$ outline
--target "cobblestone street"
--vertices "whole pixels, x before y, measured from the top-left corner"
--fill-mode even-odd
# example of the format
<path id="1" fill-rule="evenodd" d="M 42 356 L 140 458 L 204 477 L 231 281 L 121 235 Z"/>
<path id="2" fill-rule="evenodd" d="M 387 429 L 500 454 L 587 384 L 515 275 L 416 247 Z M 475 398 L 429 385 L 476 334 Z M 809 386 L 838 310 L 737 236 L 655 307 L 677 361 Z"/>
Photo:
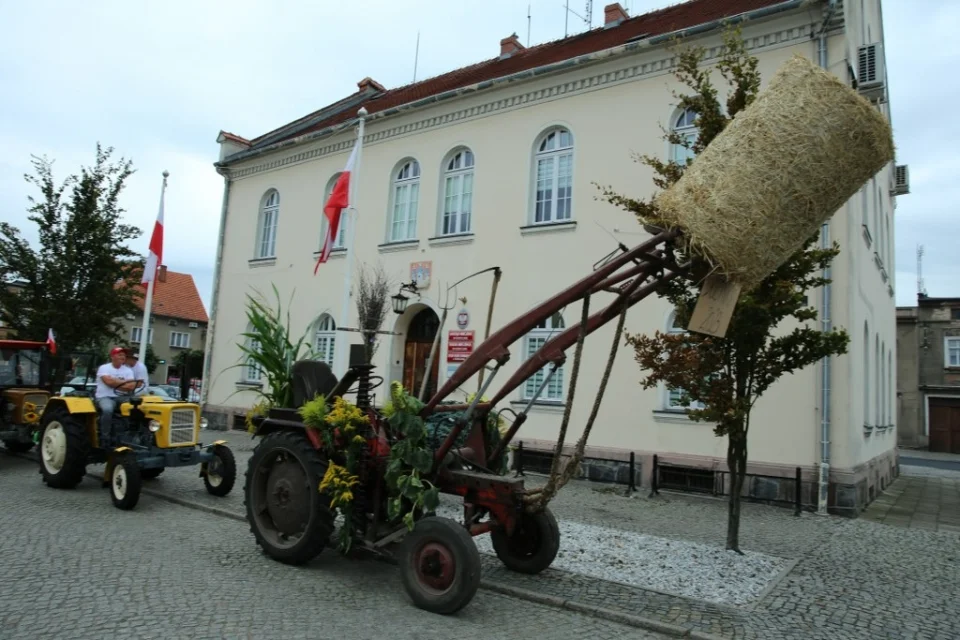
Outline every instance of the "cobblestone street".
<path id="1" fill-rule="evenodd" d="M 538 594 L 542 601 L 591 608 L 635 616 L 672 626 L 680 634 L 693 631 L 734 639 L 862 639 L 891 638 L 954 639 L 960 637 L 960 605 L 954 595 L 960 588 L 960 535 L 950 530 L 907 529 L 876 522 L 810 514 L 795 517 L 791 510 L 745 503 L 741 536 L 742 548 L 790 560 L 793 566 L 757 600 L 744 606 L 721 605 L 551 569 L 538 576 L 524 576 L 507 571 L 493 556 L 483 556 L 486 586 L 463 617 L 480 625 L 481 610 L 491 611 L 495 604 L 489 588 L 522 589 Z M 254 552 L 253 543 L 243 523 L 174 506 L 155 496 L 144 494 L 135 514 L 121 514 L 86 481 L 81 494 L 97 494 L 77 507 L 78 495 L 40 490 L 39 478 L 16 476 L 25 490 L 44 499 L 36 504 L 26 499 L 35 510 L 55 499 L 60 506 L 108 521 L 142 523 L 145 531 L 154 526 L 155 514 L 165 513 L 166 525 L 176 512 L 178 541 L 191 535 L 179 533 L 194 526 L 229 567 L 240 567 L 238 579 L 242 585 L 259 579 L 291 581 L 282 598 L 299 598 L 310 592 L 345 603 L 354 589 L 364 594 L 365 602 L 380 600 L 396 620 L 428 620 L 428 629 L 433 622 L 406 604 L 393 569 L 367 563 L 357 571 L 330 553 L 306 570 L 288 572 Z M 725 539 L 726 500 L 665 493 L 649 499 L 645 490 L 625 498 L 623 488 L 575 480 L 558 494 L 551 506 L 559 520 L 603 526 L 662 538 L 723 547 Z M 241 476 L 232 494 L 224 498 L 209 497 L 194 469 L 171 469 L 145 486 L 166 496 L 242 519 L 242 472 L 255 442 L 241 432 L 206 432 L 205 441 L 226 437 L 235 451 Z M 618 627 L 609 625 L 576 637 L 604 637 Z M 574 617 L 563 629 L 589 629 L 592 622 Z M 510 605 L 561 616 L 568 613 L 516 602 Z M 305 619 L 306 604 L 298 600 L 290 615 L 292 620 Z M 339 613 L 329 619 L 347 630 L 349 620 L 363 620 Z M 230 578 L 222 580 L 231 595 L 223 600 L 233 605 L 237 588 Z M 906 479 L 900 478 L 881 499 L 890 500 Z M 171 585 L 176 578 L 165 571 L 161 579 Z M 538 485 L 543 479 L 529 475 L 528 486 Z M 0 479 L 6 487 L 8 472 L 0 470 Z M 561 631 L 559 623 L 551 618 L 551 628 Z M 186 566 L 187 558 L 178 556 L 177 562 Z M 535 625 L 531 625 L 532 637 L 539 637 Z M 252 616 L 270 613 L 260 609 Z"/>
<path id="2" fill-rule="evenodd" d="M 656 640 L 665 637 L 634 628 L 481 590 L 470 605 L 455 616 L 443 617 L 417 610 L 407 601 L 394 566 L 372 561 L 350 562 L 326 551 L 307 567 L 296 568 L 274 563 L 257 551 L 245 524 L 144 496 L 133 512 L 115 510 L 106 491 L 88 479 L 75 491 L 57 491 L 42 485 L 34 462 L 0 453 L 0 554 L 4 558 L 0 594 L 0 637 L 5 640 L 133 638 L 326 639 L 409 638 L 447 640 L 453 637 L 536 638 L 549 628 L 551 638 L 580 640 L 586 638 Z"/>

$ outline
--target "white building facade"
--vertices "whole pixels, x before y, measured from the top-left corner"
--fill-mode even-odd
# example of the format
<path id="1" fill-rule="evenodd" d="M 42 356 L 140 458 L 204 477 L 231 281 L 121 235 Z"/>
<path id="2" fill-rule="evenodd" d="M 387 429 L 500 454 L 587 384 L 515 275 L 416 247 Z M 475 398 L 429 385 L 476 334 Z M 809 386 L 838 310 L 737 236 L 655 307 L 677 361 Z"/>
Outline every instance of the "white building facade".
<path id="1" fill-rule="evenodd" d="M 722 44 L 720 24 L 706 20 L 720 4 L 737 21 L 765 82 L 783 62 L 799 52 L 873 98 L 889 118 L 879 0 L 809 2 L 761 0 L 696 0 L 629 20 L 617 4 L 606 6 L 605 28 L 526 50 L 512 35 L 501 42 L 501 56 L 471 68 L 390 91 L 368 78 L 358 84 L 359 91 L 341 102 L 252 141 L 222 132 L 219 168 L 225 184 L 204 389 L 205 412 L 214 424 L 230 425 L 254 403 L 261 379 L 255 367 L 241 367 L 246 295 L 259 291 L 272 300 L 272 284 L 290 309 L 295 338 L 319 315 L 323 324 L 311 338 L 319 356 L 334 365 L 338 351 L 359 340 L 358 334 L 338 331 L 348 259 L 354 261 L 348 326 L 357 327 L 356 284 L 360 266 L 380 263 L 395 283 L 409 282 L 418 270 L 429 275 L 403 315 L 389 315 L 375 361 L 377 374 L 419 389 L 443 304 L 450 306 L 430 386 L 442 385 L 470 341 L 482 343 L 491 291 L 490 273 L 468 280 L 447 296 L 445 285 L 494 265 L 502 270 L 492 317 L 492 332 L 590 272 L 594 263 L 622 243 L 631 247 L 650 237 L 631 214 L 601 201 L 597 183 L 641 199 L 654 194 L 651 169 L 634 161 L 634 154 L 682 155 L 663 140 L 661 125 L 693 133 L 691 116 L 677 110 L 672 92 L 687 90 L 671 74 L 676 57 L 668 48 L 670 37 L 685 29 L 688 44 L 706 47 L 708 64 L 715 65 Z M 840 244 L 829 290 L 809 293 L 825 326 L 845 327 L 851 336 L 849 353 L 781 380 L 757 403 L 749 439 L 750 472 L 757 475 L 745 490 L 760 499 L 789 497 L 798 466 L 803 477 L 803 502 L 815 506 L 823 498 L 832 510 L 855 515 L 896 474 L 895 395 L 895 305 L 892 285 L 895 194 L 905 181 L 905 168 L 890 164 L 830 219 L 827 238 Z M 638 475 L 649 484 L 653 458 L 704 477 L 725 472 L 726 439 L 715 437 L 711 425 L 689 421 L 669 389 L 645 390 L 631 350 L 624 347 L 618 356 L 588 451 L 588 477 L 624 480 L 632 451 Z M 355 229 L 345 229 L 338 244 L 355 234 L 350 252 L 340 247 L 314 276 L 313 269 L 324 234 L 322 207 L 356 140 L 355 118 L 361 105 L 368 111 L 356 190 Z M 518 435 L 530 463 L 553 446 L 567 396 L 572 349 L 567 363 L 547 388 Z M 567 442 L 575 442 L 590 410 L 613 337 L 613 322 L 587 339 Z M 497 378 L 502 383 L 553 330 L 580 322 L 579 304 L 568 307 L 511 347 L 512 359 Z M 653 296 L 632 309 L 625 329 L 632 334 L 674 330 L 670 305 Z M 519 412 L 538 385 L 533 381 L 514 392 L 508 406 Z M 823 467 L 829 476 L 829 489 L 821 498 L 816 484 Z M 462 397 L 477 390 L 476 376 L 464 386 Z M 713 79 L 723 92 L 726 83 L 716 71 Z"/>

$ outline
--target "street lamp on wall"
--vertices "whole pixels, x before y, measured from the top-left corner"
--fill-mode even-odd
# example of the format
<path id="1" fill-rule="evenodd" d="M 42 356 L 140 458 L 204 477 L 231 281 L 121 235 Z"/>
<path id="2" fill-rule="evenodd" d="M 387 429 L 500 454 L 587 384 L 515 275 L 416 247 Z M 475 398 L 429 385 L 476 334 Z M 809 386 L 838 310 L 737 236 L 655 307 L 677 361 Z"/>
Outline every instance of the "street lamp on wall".
<path id="1" fill-rule="evenodd" d="M 398 293 L 391 297 L 393 310 L 397 315 L 402 315 L 406 310 L 410 298 L 402 293 L 404 290 L 417 293 L 417 289 L 415 281 L 408 283 L 401 283 Z"/>

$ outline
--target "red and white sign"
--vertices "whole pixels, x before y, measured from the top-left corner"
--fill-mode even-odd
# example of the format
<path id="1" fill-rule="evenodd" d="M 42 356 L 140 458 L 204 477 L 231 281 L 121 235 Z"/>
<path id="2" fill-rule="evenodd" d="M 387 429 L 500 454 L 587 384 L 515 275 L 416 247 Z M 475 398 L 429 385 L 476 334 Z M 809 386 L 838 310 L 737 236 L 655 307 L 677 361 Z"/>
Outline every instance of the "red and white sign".
<path id="1" fill-rule="evenodd" d="M 474 330 L 460 331 L 451 330 L 448 334 L 447 359 L 447 363 L 459 362 L 463 362 L 472 354 L 474 346 Z"/>

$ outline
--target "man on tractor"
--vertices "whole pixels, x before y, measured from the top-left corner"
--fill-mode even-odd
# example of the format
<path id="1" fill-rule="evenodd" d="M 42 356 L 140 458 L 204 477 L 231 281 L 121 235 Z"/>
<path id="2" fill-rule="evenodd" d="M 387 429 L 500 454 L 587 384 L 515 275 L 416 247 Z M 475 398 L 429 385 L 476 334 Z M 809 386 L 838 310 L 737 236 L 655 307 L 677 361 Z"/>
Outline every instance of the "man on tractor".
<path id="1" fill-rule="evenodd" d="M 132 370 L 125 363 L 126 354 L 122 347 L 114 347 L 110 352 L 110 362 L 100 366 L 97 371 L 95 398 L 101 413 L 99 420 L 101 438 L 109 437 L 113 413 L 120 398 L 117 390 L 127 394 L 135 392 L 138 384 Z"/>
<path id="2" fill-rule="evenodd" d="M 134 375 L 134 380 L 143 380 L 143 385 L 134 391 L 134 395 L 142 395 L 147 393 L 149 383 L 148 372 L 145 364 L 139 361 L 139 356 L 138 351 L 129 346 L 125 351 L 126 356 L 126 360 L 125 364 L 131 369 Z"/>

